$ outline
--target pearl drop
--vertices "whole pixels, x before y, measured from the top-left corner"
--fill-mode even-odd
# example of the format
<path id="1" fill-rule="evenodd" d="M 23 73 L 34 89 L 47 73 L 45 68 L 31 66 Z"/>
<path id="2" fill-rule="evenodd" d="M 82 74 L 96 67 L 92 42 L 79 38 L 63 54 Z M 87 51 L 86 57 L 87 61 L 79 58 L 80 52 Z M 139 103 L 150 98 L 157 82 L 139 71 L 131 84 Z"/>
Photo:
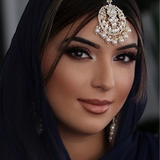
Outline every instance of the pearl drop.
<path id="1" fill-rule="evenodd" d="M 129 33 L 131 33 L 131 29 L 129 27 L 128 32 Z"/>
<path id="2" fill-rule="evenodd" d="M 111 39 L 110 41 L 110 38 L 106 38 L 108 39 L 104 40 L 108 43 L 110 43 Z"/>
<path id="3" fill-rule="evenodd" d="M 110 131 L 110 135 L 113 135 L 115 133 L 111 132 Z"/>
<path id="4" fill-rule="evenodd" d="M 128 38 L 128 34 L 125 34 L 124 37 L 125 39 Z"/>
<path id="5" fill-rule="evenodd" d="M 101 36 L 104 40 L 106 38 L 106 34 L 104 33 L 102 33 Z"/>
<path id="6" fill-rule="evenodd" d="M 111 128 L 110 131 L 113 132 L 114 132 L 114 129 Z"/>
<path id="7" fill-rule="evenodd" d="M 124 43 L 124 39 L 120 39 L 119 42 L 119 43 L 123 44 Z"/>
<path id="8" fill-rule="evenodd" d="M 109 139 L 112 140 L 112 137 L 110 135 Z"/>
<path id="9" fill-rule="evenodd" d="M 115 126 L 111 126 L 111 129 L 115 129 Z"/>
<path id="10" fill-rule="evenodd" d="M 116 124 L 114 123 L 111 125 L 116 126 Z"/>
<path id="11" fill-rule="evenodd" d="M 97 34 L 98 34 L 100 30 L 97 28 L 95 30 L 96 35 Z"/>
<path id="12" fill-rule="evenodd" d="M 117 41 L 115 40 L 113 40 L 112 43 L 113 45 L 117 45 Z"/>

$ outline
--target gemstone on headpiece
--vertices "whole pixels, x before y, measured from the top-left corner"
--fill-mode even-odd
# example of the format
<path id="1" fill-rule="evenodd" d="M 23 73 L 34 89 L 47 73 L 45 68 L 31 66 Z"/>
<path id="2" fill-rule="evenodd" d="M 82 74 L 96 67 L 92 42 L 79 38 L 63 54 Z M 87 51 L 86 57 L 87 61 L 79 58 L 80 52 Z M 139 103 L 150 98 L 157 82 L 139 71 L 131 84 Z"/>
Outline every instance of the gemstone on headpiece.
<path id="1" fill-rule="evenodd" d="M 98 15 L 98 23 L 100 23 L 96 26 L 95 33 L 100 35 L 100 37 L 104 39 L 108 45 L 111 41 L 113 45 L 117 45 L 118 43 L 122 44 L 124 43 L 124 39 L 128 38 L 128 34 L 132 33 L 131 32 L 131 30 L 127 25 L 126 18 L 122 10 L 120 9 L 116 6 L 111 4 L 112 2 L 112 0 L 107 0 L 107 2 L 108 4 L 100 8 Z"/>

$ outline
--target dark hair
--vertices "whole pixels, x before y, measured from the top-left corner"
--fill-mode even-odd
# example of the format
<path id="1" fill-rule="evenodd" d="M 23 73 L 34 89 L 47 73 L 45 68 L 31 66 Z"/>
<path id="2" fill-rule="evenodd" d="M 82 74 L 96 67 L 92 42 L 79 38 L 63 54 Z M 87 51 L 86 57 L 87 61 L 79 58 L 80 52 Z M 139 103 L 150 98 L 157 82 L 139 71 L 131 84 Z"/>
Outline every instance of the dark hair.
<path id="1" fill-rule="evenodd" d="M 64 48 L 62 48 L 62 52 L 58 54 L 57 55 L 55 59 L 45 80 L 45 83 L 47 83 L 53 72 L 58 62 L 62 55 L 65 48 L 69 44 L 71 40 L 86 24 L 94 18 L 97 17 L 99 9 L 104 5 L 106 4 L 106 0 L 94 0 L 90 1 L 82 0 L 58 0 L 52 0 L 44 18 L 44 20 L 40 31 L 39 38 L 39 53 L 40 63 L 41 61 L 43 56 L 44 50 L 49 41 L 64 28 L 70 24 L 74 24 L 75 22 L 81 18 L 83 18 L 82 22 L 77 28 Z M 142 100 L 145 92 L 146 76 L 146 66 L 144 50 L 143 41 L 143 37 L 141 19 L 139 8 L 134 0 L 116 0 L 112 3 L 114 4 L 120 8 L 124 13 L 128 21 L 132 24 L 136 31 L 138 36 L 138 46 L 141 59 L 141 64 L 140 68 L 142 69 L 142 75 L 139 75 L 141 80 L 140 79 L 140 84 L 137 84 L 139 88 L 139 90 L 135 98 L 138 101 Z"/>

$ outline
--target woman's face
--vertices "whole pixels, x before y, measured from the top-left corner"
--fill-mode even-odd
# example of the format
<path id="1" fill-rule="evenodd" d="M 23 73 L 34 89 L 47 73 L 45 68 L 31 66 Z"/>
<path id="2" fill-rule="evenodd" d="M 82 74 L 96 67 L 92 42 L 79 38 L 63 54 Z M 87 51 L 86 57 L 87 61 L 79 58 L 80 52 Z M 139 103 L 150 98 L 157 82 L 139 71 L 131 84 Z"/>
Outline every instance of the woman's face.
<path id="1" fill-rule="evenodd" d="M 55 115 L 59 130 L 65 130 L 83 134 L 92 134 L 97 133 L 103 130 L 120 110 L 125 102 L 130 91 L 133 83 L 135 71 L 135 62 L 134 60 L 137 53 L 137 35 L 134 29 L 128 21 L 128 24 L 132 31 L 128 38 L 125 40 L 124 44 L 118 44 L 116 47 L 111 44 L 106 44 L 104 40 L 94 33 L 95 26 L 98 23 L 96 17 L 82 29 L 71 42 L 65 51 L 60 60 L 48 83 L 45 86 L 46 96 L 50 104 Z M 53 38 L 46 48 L 42 62 L 42 71 L 45 78 L 55 58 L 55 56 L 60 50 L 62 45 L 67 43 L 63 41 L 71 26 L 68 26 Z M 69 35 L 72 34 L 75 28 L 79 23 L 77 22 L 71 30 Z"/>

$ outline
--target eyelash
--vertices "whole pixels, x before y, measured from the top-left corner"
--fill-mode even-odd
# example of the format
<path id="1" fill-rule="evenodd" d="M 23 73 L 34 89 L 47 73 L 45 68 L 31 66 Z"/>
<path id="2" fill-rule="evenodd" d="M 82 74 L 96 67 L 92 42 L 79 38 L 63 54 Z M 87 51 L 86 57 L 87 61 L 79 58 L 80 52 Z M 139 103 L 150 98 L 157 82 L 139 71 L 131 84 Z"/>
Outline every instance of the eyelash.
<path id="1" fill-rule="evenodd" d="M 83 47 L 82 47 L 76 46 L 78 47 L 69 47 L 63 52 L 72 58 L 77 60 L 92 59 L 91 55 L 90 57 L 90 52 L 87 48 Z M 84 54 L 87 56 L 83 57 L 80 57 L 80 56 L 84 56 Z M 75 54 L 76 52 L 77 55 L 73 55 L 73 52 Z M 78 56 L 78 53 L 80 53 L 82 54 L 79 54 L 79 58 Z"/>
<path id="2" fill-rule="evenodd" d="M 71 46 L 73 47 L 69 47 L 63 52 L 67 55 L 76 60 L 92 59 L 93 59 L 90 54 L 90 52 L 87 48 L 78 46 L 74 47 L 76 46 Z M 131 52 L 123 52 L 125 53 L 121 53 L 115 56 L 113 60 L 115 61 L 119 61 L 126 64 L 129 63 L 133 62 L 133 61 L 137 60 L 138 56 L 139 55 Z M 127 56 L 128 58 L 128 59 L 126 62 L 125 60 Z M 77 54 L 80 53 L 79 55 Z"/>
<path id="3" fill-rule="evenodd" d="M 122 53 L 117 55 L 114 59 L 114 61 L 120 61 L 123 63 L 127 64 L 128 63 L 132 63 L 130 62 L 136 61 L 139 55 L 140 54 L 136 54 L 131 52 L 125 52 L 127 53 Z M 127 59 L 125 58 L 128 57 L 128 60 L 126 61 L 123 59 Z M 118 59 L 119 57 L 119 60 Z M 121 59 L 120 60 L 120 58 L 121 58 Z"/>

